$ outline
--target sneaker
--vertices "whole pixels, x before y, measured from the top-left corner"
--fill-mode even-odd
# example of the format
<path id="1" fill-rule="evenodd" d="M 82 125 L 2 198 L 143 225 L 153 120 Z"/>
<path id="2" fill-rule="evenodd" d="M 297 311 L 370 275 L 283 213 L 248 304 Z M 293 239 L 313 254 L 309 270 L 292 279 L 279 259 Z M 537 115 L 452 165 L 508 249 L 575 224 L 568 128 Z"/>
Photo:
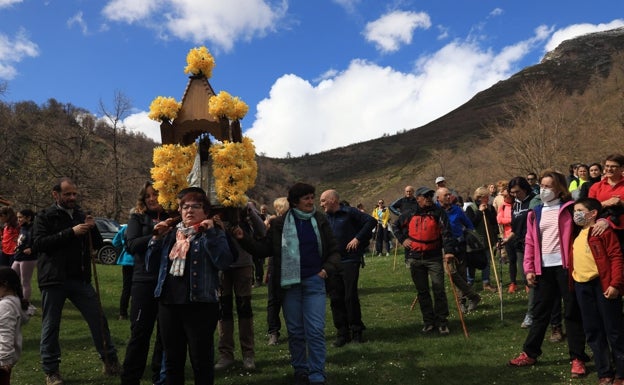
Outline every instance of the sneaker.
<path id="1" fill-rule="evenodd" d="M 481 297 L 477 295 L 473 298 L 468 300 L 468 304 L 467 311 L 470 312 L 476 310 L 477 306 L 481 300 Z"/>
<path id="2" fill-rule="evenodd" d="M 26 314 L 31 317 L 35 314 L 37 309 L 34 305 L 30 304 L 29 303 L 27 310 L 26 309 Z"/>
<path id="3" fill-rule="evenodd" d="M 234 364 L 234 360 L 229 358 L 221 357 L 214 366 L 215 371 L 216 370 L 224 370 L 230 367 Z"/>
<path id="4" fill-rule="evenodd" d="M 103 364 L 102 373 L 107 376 L 119 376 L 121 373 L 121 366 L 117 358 L 116 358 L 108 362 L 104 362 Z"/>
<path id="5" fill-rule="evenodd" d="M 554 326 L 553 325 L 551 334 L 549 338 L 549 341 L 553 343 L 557 343 L 563 341 L 563 335 L 561 326 Z"/>
<path id="6" fill-rule="evenodd" d="M 571 365 L 571 377 L 574 378 L 578 378 L 583 376 L 586 374 L 586 370 L 585 363 L 579 359 L 576 358 L 572 360 Z"/>
<path id="7" fill-rule="evenodd" d="M 244 357 L 243 360 L 243 368 L 247 370 L 255 370 L 256 366 L 255 367 L 255 362 L 253 357 Z"/>
<path id="8" fill-rule="evenodd" d="M 621 381 L 616 384 L 616 385 L 620 385 L 622 380 L 620 379 L 614 379 L 607 377 L 605 378 L 599 378 L 599 380 L 598 385 L 612 385 L 617 383 L 616 382 L 617 381 Z"/>
<path id="9" fill-rule="evenodd" d="M 532 318 L 531 316 L 527 314 L 522 322 L 520 327 L 524 329 L 530 328 L 533 322 Z"/>
<path id="10" fill-rule="evenodd" d="M 438 327 L 438 331 L 441 336 L 445 336 L 450 334 L 450 332 L 448 328 L 449 327 L 445 325 L 443 326 Z"/>
<path id="11" fill-rule="evenodd" d="M 525 352 L 522 352 L 519 356 L 513 359 L 512 359 L 508 362 L 508 366 L 514 366 L 519 367 L 530 366 L 535 364 L 537 360 L 528 356 Z"/>
<path id="12" fill-rule="evenodd" d="M 428 334 L 434 331 L 435 329 L 436 328 L 432 325 L 425 325 L 421 331 L 424 334 Z"/>
<path id="13" fill-rule="evenodd" d="M 508 289 L 508 293 L 511 294 L 515 293 L 517 289 L 517 284 L 512 282 L 509 286 Z"/>
<path id="14" fill-rule="evenodd" d="M 390 255 L 389 252 L 386 252 L 385 256 L 388 257 Z"/>
<path id="15" fill-rule="evenodd" d="M 268 344 L 269 346 L 273 346 L 278 345 L 279 341 L 279 337 L 278 333 L 271 333 L 269 336 Z"/>
<path id="16" fill-rule="evenodd" d="M 60 373 L 56 372 L 52 373 L 46 374 L 46 385 L 63 385 L 64 383 Z"/>

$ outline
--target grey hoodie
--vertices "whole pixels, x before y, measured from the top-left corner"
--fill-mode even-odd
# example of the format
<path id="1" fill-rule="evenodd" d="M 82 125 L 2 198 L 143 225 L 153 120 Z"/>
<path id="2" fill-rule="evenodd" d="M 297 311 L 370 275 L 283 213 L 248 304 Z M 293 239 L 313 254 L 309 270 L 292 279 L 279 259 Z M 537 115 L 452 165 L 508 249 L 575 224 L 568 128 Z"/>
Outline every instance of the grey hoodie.
<path id="1" fill-rule="evenodd" d="M 22 336 L 21 327 L 29 320 L 30 316 L 21 307 L 21 301 L 16 295 L 8 295 L 0 298 L 0 366 L 14 366 L 17 362 L 21 354 L 22 348 Z"/>

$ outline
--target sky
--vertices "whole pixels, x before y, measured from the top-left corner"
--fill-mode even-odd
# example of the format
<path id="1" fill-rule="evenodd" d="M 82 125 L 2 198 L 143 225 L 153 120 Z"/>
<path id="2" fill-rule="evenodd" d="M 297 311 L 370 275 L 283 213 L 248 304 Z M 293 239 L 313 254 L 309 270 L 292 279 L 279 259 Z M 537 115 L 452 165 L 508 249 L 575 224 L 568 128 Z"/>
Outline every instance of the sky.
<path id="1" fill-rule="evenodd" d="M 111 111 L 117 92 L 129 99 L 133 108 L 122 124 L 127 130 L 140 132 L 160 143 L 159 123 L 148 119 L 149 105 L 156 96 L 173 97 L 180 102 L 189 78 L 184 72 L 188 50 L 205 45 L 217 62 L 209 81 L 215 92 L 225 91 L 249 104 L 249 112 L 241 122 L 244 134 L 254 140 L 257 154 L 279 158 L 312 154 L 401 132 L 427 124 L 462 105 L 479 92 L 525 68 L 539 63 L 547 52 L 556 48 L 563 41 L 580 35 L 624 26 L 624 5 L 621 0 L 522 0 L 440 0 L 432 1 L 400 0 L 101 0 L 0 0 L 0 78 L 8 87 L 0 99 L 7 103 L 31 101 L 43 106 L 50 98 L 82 108 L 101 118 L 101 104 Z"/>

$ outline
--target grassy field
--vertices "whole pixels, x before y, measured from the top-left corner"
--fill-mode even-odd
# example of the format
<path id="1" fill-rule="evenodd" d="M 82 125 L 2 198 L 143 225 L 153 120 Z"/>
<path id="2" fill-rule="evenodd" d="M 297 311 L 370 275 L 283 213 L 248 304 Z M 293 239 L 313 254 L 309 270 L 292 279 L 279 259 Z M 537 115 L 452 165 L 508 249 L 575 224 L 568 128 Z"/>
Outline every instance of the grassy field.
<path id="1" fill-rule="evenodd" d="M 335 334 L 328 305 L 326 336 L 328 340 L 327 368 L 329 384 L 444 384 L 448 385 L 497 384 L 595 384 L 597 380 L 592 363 L 588 363 L 589 375 L 583 379 L 570 379 L 567 344 L 544 341 L 544 353 L 535 366 L 524 368 L 506 368 L 507 360 L 520 352 L 527 331 L 519 327 L 524 315 L 527 299 L 523 289 L 514 295 L 503 293 L 503 320 L 498 293 L 481 292 L 483 299 L 478 309 L 464 317 L 469 337 L 464 336 L 451 289 L 447 288 L 450 310 L 450 336 L 421 335 L 422 321 L 418 305 L 410 310 L 416 291 L 399 254 L 395 268 L 394 257 L 368 257 L 360 281 L 363 318 L 367 327 L 364 344 L 349 344 L 341 348 L 331 346 Z M 255 319 L 257 371 L 249 372 L 243 370 L 238 350 L 237 364 L 228 371 L 217 373 L 216 384 L 259 385 L 291 384 L 292 377 L 286 341 L 276 346 L 267 346 L 265 309 L 267 294 L 264 286 L 253 290 L 253 299 Z M 62 360 L 61 371 L 67 385 L 90 384 L 119 384 L 119 378 L 106 378 L 101 373 L 101 365 L 94 348 L 86 325 L 74 307 L 68 302 L 65 307 L 61 331 Z M 129 335 L 129 321 L 118 321 L 118 301 L 121 288 L 121 267 L 97 265 L 103 304 L 109 321 L 114 342 L 122 360 Z M 24 328 L 24 353 L 13 373 L 13 383 L 19 385 L 44 384 L 44 375 L 41 371 L 39 360 L 39 342 L 41 318 L 38 313 Z M 36 287 L 33 294 L 33 303 L 39 308 L 40 293 Z M 509 282 L 505 267 L 502 275 L 503 285 Z M 150 384 L 148 372 L 141 384 Z M 189 370 L 186 384 L 193 384 Z M 282 334 L 287 334 L 283 325 Z"/>

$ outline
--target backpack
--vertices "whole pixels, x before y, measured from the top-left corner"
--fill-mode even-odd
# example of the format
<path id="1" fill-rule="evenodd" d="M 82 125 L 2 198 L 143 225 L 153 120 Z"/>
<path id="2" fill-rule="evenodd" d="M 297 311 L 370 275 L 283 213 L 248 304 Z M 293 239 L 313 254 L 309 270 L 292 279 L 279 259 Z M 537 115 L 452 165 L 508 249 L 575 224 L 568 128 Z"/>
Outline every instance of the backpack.
<path id="1" fill-rule="evenodd" d="M 410 248 L 414 251 L 419 251 L 421 252 L 435 250 L 441 248 L 441 229 L 438 217 L 430 213 L 416 213 L 409 219 L 408 230 L 408 234 L 409 238 L 412 242 Z"/>
<path id="2" fill-rule="evenodd" d="M 484 240 L 482 236 L 475 230 L 466 228 L 463 233 L 466 244 L 466 252 L 468 253 L 480 251 L 484 251 L 486 248 Z"/>

